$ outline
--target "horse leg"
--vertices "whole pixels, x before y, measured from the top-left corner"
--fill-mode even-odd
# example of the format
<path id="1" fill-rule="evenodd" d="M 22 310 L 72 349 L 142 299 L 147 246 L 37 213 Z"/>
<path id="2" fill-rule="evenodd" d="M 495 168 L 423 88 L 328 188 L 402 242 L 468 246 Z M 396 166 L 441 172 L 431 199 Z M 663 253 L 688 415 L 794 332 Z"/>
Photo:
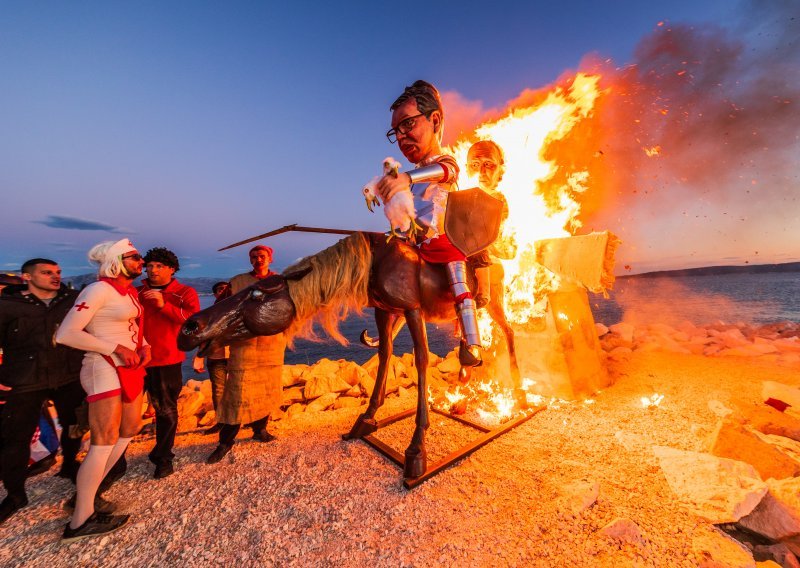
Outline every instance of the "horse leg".
<path id="1" fill-rule="evenodd" d="M 364 413 L 357 419 L 350 432 L 344 436 L 344 439 L 350 439 L 361 438 L 378 430 L 377 422 L 374 418 L 377 411 L 384 402 L 385 396 L 385 384 L 388 373 L 388 366 L 393 350 L 393 343 L 391 335 L 392 327 L 398 317 L 376 307 L 375 317 L 379 335 L 379 362 L 376 380 L 368 407 Z"/>
<path id="2" fill-rule="evenodd" d="M 404 477 L 409 478 L 415 478 L 421 476 L 427 470 L 427 457 L 425 447 L 425 434 L 429 425 L 428 406 L 428 393 L 426 376 L 428 363 L 428 345 L 425 325 L 420 310 L 416 309 L 406 312 L 406 320 L 413 342 L 416 369 L 418 374 L 418 397 L 416 413 L 416 425 L 411 442 L 405 452 Z"/>

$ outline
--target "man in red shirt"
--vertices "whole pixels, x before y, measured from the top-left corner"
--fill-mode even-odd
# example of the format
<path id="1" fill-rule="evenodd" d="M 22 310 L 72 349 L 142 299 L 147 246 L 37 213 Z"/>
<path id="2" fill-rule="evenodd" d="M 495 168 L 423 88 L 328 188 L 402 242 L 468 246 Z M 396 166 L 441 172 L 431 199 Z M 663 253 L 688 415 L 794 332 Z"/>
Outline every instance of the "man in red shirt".
<path id="1" fill-rule="evenodd" d="M 152 359 L 146 369 L 145 388 L 156 412 L 156 443 L 148 458 L 155 464 L 154 478 L 159 479 L 173 474 L 173 449 L 178 420 L 177 403 L 183 384 L 182 367 L 186 354 L 177 348 L 177 338 L 181 325 L 192 315 L 200 310 L 199 297 L 194 288 L 180 283 L 173 276 L 179 269 L 179 260 L 171 250 L 161 247 L 149 249 L 144 258 L 147 277 L 138 289 L 141 302 L 144 308 L 144 335 L 152 350 Z"/>

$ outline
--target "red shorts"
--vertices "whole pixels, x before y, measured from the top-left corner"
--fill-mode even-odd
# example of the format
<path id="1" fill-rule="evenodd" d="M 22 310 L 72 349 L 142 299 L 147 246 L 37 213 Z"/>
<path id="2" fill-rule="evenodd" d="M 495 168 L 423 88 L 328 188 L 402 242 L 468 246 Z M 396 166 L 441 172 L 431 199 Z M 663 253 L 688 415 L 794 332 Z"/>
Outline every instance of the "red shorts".
<path id="1" fill-rule="evenodd" d="M 427 262 L 431 263 L 442 264 L 455 261 L 462 261 L 466 260 L 465 255 L 452 244 L 447 236 L 443 234 L 422 243 L 418 248 L 420 256 Z"/>

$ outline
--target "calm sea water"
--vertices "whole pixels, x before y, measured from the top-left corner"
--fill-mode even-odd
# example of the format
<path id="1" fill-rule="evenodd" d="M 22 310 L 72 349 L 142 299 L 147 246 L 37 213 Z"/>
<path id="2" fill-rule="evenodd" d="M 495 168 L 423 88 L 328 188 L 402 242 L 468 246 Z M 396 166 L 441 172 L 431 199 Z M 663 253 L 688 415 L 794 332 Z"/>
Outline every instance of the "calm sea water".
<path id="1" fill-rule="evenodd" d="M 745 322 L 755 324 L 762 324 L 784 321 L 800 322 L 800 272 L 792 273 L 740 274 L 618 279 L 607 300 L 600 295 L 589 294 L 595 321 L 610 325 L 626 319 L 635 323 L 660 323 L 676 324 L 687 320 L 697 325 L 709 324 L 720 320 L 729 323 Z M 375 354 L 376 350 L 363 346 L 358 339 L 362 330 L 367 328 L 372 336 L 377 334 L 371 310 L 365 310 L 363 317 L 352 316 L 340 326 L 343 334 L 351 343 L 346 347 L 327 339 L 321 343 L 298 341 L 294 350 L 286 351 L 286 364 L 302 363 L 312 364 L 322 358 L 338 359 L 342 358 L 363 363 Z M 428 335 L 431 351 L 443 355 L 457 345 L 452 326 L 439 326 L 428 324 Z M 395 353 L 411 352 L 411 339 L 405 328 L 395 340 Z M 191 368 L 191 356 L 183 367 L 185 377 L 198 375 Z M 201 306 L 205 308 L 213 303 L 213 296 L 201 296 Z"/>

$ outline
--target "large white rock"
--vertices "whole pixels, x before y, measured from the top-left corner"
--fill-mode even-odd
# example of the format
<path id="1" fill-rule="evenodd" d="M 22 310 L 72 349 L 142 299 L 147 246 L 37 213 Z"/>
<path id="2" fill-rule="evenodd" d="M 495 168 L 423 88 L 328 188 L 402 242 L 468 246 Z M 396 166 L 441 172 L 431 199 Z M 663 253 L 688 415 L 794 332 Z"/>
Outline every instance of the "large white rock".
<path id="1" fill-rule="evenodd" d="M 800 534 L 800 478 L 789 478 L 791 479 L 777 480 L 771 479 L 767 481 L 769 489 L 767 494 L 753 511 L 739 520 L 738 524 L 752 531 L 762 535 L 772 540 L 781 540 Z"/>
<path id="2" fill-rule="evenodd" d="M 308 377 L 303 388 L 305 399 L 310 400 L 314 399 L 329 393 L 339 393 L 348 391 L 352 386 L 336 374 L 330 375 L 325 375 L 315 374 Z"/>
<path id="3" fill-rule="evenodd" d="M 326 410 L 332 406 L 339 396 L 337 393 L 329 392 L 331 393 L 324 394 L 309 403 L 306 408 L 306 412 L 317 412 Z"/>
<path id="4" fill-rule="evenodd" d="M 653 446 L 653 451 L 658 460 L 670 487 L 684 506 L 699 516 L 713 523 L 735 522 L 752 511 L 767 492 L 767 485 L 759 477 L 754 467 L 746 463 L 697 452 L 684 451 L 662 446 Z"/>

